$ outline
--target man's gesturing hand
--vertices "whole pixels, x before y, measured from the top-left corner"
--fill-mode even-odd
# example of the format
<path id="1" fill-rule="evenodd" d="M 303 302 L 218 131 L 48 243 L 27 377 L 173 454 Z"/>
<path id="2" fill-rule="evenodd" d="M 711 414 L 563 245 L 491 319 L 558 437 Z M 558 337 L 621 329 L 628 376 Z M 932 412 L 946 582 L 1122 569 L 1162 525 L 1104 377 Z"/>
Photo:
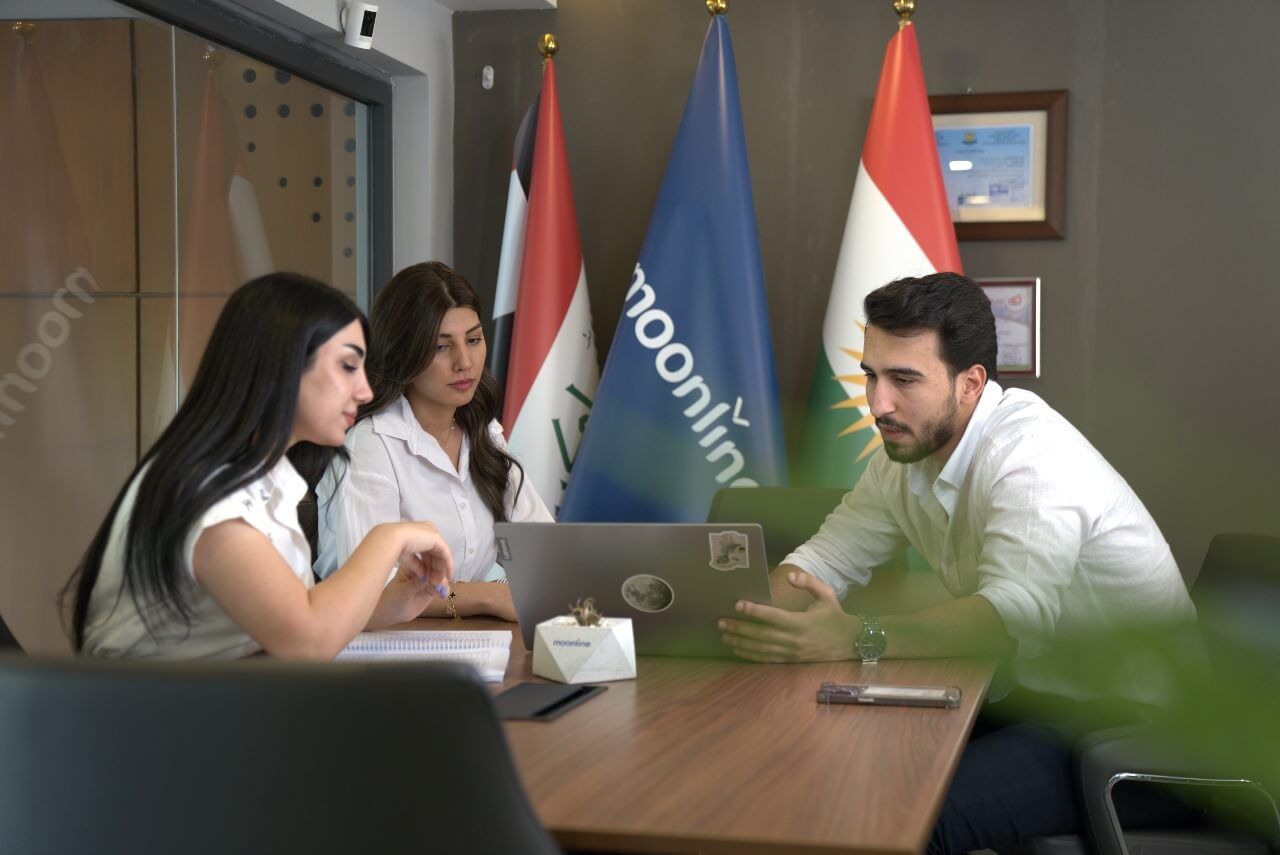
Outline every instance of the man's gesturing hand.
<path id="1" fill-rule="evenodd" d="M 805 572 L 791 572 L 786 576 L 790 586 L 813 595 L 814 602 L 803 612 L 793 612 L 746 601 L 739 601 L 736 607 L 739 614 L 748 620 L 721 619 L 719 623 L 723 639 L 739 657 L 753 661 L 770 663 L 847 660 L 854 657 L 853 643 L 862 629 L 857 617 L 845 613 L 832 587 Z"/>

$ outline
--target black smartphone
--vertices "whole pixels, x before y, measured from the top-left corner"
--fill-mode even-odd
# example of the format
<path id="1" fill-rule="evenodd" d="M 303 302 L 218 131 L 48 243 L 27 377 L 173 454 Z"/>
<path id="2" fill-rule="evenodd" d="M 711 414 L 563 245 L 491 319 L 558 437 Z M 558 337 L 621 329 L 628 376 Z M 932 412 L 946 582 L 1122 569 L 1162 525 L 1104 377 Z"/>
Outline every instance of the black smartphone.
<path id="1" fill-rule="evenodd" d="M 499 718 L 503 720 L 527 720 L 550 721 L 605 690 L 607 686 L 595 685 L 566 685 L 551 683 L 530 683 L 519 683 L 500 694 L 494 699 Z"/>

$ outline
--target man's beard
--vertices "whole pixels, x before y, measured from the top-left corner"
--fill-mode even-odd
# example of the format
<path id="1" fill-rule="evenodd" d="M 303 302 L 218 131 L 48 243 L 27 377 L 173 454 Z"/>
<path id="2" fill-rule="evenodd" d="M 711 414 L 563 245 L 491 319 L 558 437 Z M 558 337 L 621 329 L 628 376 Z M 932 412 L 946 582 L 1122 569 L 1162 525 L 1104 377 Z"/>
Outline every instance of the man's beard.
<path id="1" fill-rule="evenodd" d="M 954 392 L 949 398 L 944 412 L 940 417 L 925 424 L 922 430 L 924 439 L 913 443 L 908 442 L 898 443 L 884 441 L 885 452 L 889 459 L 897 463 L 908 464 L 918 462 L 931 455 L 950 441 L 955 434 L 958 411 L 958 404 Z M 884 419 L 884 423 L 891 427 L 906 431 L 911 434 L 916 434 L 904 425 L 891 419 Z"/>

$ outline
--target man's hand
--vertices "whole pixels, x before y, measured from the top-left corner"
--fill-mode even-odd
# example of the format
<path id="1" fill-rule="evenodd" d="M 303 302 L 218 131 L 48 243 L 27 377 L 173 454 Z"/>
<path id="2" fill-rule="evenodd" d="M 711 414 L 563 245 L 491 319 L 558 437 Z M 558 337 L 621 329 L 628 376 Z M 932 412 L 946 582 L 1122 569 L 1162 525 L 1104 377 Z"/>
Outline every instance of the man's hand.
<path id="1" fill-rule="evenodd" d="M 785 578 L 793 588 L 810 594 L 815 599 L 805 611 L 794 612 L 746 601 L 737 602 L 737 611 L 750 620 L 721 619 L 719 624 L 724 642 L 729 645 L 737 656 L 752 661 L 769 663 L 848 660 L 854 657 L 853 644 L 861 629 L 859 618 L 845 613 L 832 587 L 807 573 L 792 570 Z"/>

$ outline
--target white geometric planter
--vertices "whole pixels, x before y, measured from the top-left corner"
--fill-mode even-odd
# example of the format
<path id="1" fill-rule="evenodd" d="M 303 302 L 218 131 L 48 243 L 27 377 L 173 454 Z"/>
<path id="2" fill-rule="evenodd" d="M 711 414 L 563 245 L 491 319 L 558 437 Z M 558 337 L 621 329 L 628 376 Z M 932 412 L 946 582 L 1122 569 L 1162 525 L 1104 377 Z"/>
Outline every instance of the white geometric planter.
<path id="1" fill-rule="evenodd" d="M 572 617 L 557 617 L 542 622 L 535 629 L 532 670 L 535 675 L 558 682 L 572 684 L 629 679 L 636 677 L 636 659 L 631 619 L 602 619 L 598 626 L 582 626 Z"/>

